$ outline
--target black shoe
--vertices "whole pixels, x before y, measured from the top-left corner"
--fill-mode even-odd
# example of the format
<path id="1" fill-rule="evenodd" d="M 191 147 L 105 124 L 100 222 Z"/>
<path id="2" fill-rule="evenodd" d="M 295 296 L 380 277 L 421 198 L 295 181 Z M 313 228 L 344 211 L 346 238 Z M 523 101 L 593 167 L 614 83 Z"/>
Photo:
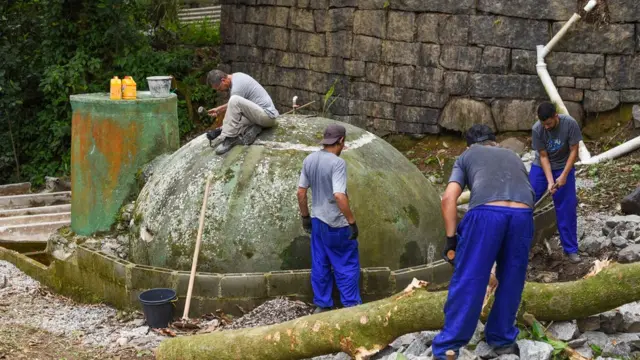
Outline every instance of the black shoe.
<path id="1" fill-rule="evenodd" d="M 211 130 L 206 132 L 206 136 L 209 141 L 209 144 L 212 148 L 213 146 L 213 140 L 214 140 L 221 134 L 222 130 L 221 128 L 216 128 L 218 129 Z"/>
<path id="2" fill-rule="evenodd" d="M 332 310 L 330 309 L 332 308 L 328 308 L 316 307 L 316 308 L 313 313 L 314 314 L 318 314 L 324 312 Z"/>
<path id="3" fill-rule="evenodd" d="M 251 125 L 250 127 L 246 129 L 245 133 L 241 136 L 243 144 L 246 145 L 250 145 L 254 143 L 257 138 L 257 136 L 261 133 L 263 129 L 261 126 L 257 125 Z"/>
<path id="4" fill-rule="evenodd" d="M 230 138 L 225 138 L 223 142 L 217 147 L 215 151 L 217 155 L 221 155 L 227 152 L 236 145 L 240 143 L 240 139 L 237 137 L 228 137 Z"/>

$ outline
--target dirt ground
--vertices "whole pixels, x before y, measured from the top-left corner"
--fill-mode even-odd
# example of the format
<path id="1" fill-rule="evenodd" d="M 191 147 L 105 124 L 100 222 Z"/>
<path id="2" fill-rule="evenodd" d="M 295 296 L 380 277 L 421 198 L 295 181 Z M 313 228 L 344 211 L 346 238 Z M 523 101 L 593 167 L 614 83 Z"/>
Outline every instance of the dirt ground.
<path id="1" fill-rule="evenodd" d="M 83 346 L 67 337 L 55 335 L 46 331 L 32 327 L 17 325 L 2 325 L 0 328 L 0 359 L 58 360 L 84 360 L 95 359 L 124 360 L 147 360 L 155 358 L 150 350 L 141 350 L 125 349 L 114 352 L 108 352 L 102 349 Z"/>

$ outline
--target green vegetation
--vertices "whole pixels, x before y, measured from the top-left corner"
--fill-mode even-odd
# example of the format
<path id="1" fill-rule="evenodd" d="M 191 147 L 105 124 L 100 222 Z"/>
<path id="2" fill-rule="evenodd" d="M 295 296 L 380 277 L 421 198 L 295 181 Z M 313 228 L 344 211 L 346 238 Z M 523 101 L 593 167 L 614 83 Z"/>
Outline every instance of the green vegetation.
<path id="1" fill-rule="evenodd" d="M 220 42 L 219 24 L 205 23 L 180 25 L 177 20 L 177 0 L 18 0 L 0 3 L 0 51 L 3 55 L 0 61 L 0 183 L 23 181 L 31 181 L 36 186 L 41 185 L 45 175 L 54 176 L 68 175 L 70 171 L 71 127 L 71 108 L 68 97 L 72 94 L 109 91 L 109 79 L 115 76 L 131 75 L 137 83 L 138 90 L 147 90 L 146 77 L 156 75 L 173 75 L 176 81 L 173 86 L 179 97 L 179 113 L 181 136 L 210 124 L 209 118 L 202 119 L 194 109 L 213 102 L 215 93 L 205 85 L 205 73 L 217 65 L 217 48 Z"/>

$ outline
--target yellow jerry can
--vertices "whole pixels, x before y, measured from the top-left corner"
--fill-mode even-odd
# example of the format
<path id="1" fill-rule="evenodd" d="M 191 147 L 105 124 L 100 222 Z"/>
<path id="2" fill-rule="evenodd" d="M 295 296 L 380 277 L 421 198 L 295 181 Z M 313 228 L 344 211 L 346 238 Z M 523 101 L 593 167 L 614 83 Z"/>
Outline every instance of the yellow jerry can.
<path id="1" fill-rule="evenodd" d="M 122 98 L 122 81 L 116 76 L 114 76 L 110 81 L 110 99 L 113 100 L 121 100 Z"/>
<path id="2" fill-rule="evenodd" d="M 136 84 L 134 80 L 133 80 L 131 76 L 125 76 L 123 80 L 122 81 L 122 98 L 126 100 L 135 100 L 136 98 Z"/>

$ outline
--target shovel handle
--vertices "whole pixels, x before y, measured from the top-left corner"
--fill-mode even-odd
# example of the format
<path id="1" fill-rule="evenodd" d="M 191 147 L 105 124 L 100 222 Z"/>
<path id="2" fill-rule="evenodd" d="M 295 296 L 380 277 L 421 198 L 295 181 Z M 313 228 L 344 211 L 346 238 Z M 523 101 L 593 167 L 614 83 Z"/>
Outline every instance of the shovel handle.
<path id="1" fill-rule="evenodd" d="M 199 221 L 199 225 L 195 247 L 192 263 L 192 266 L 189 281 L 188 288 L 185 305 L 182 319 L 187 321 L 189 312 L 192 294 L 196 272 L 198 259 L 203 231 L 206 208 L 212 176 L 208 176 L 205 187 L 205 192 Z"/>

